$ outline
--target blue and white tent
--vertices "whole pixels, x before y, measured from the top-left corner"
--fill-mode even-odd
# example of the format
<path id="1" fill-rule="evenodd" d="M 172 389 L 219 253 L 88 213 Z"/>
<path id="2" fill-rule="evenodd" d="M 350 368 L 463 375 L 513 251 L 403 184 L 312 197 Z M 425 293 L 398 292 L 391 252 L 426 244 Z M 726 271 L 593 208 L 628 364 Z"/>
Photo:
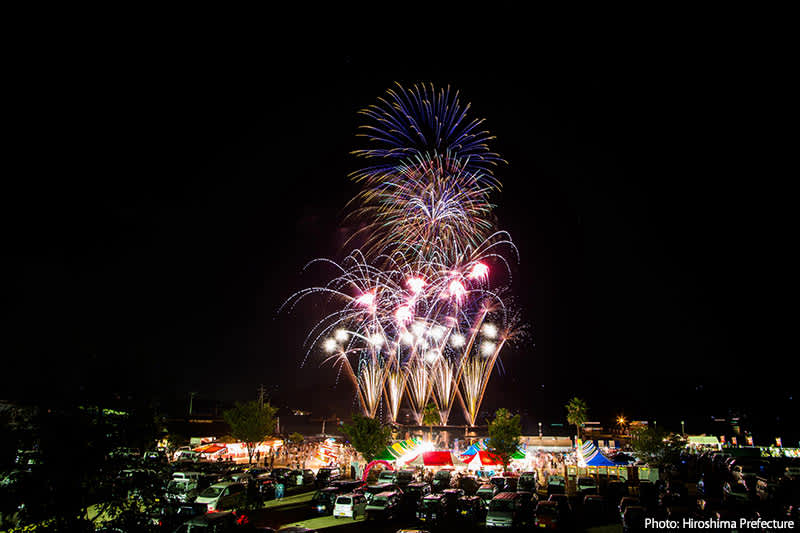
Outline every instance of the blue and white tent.
<path id="1" fill-rule="evenodd" d="M 583 442 L 579 440 L 577 450 L 578 460 L 579 466 L 616 466 L 618 465 L 606 457 L 598 448 L 593 441 L 589 441 Z"/>

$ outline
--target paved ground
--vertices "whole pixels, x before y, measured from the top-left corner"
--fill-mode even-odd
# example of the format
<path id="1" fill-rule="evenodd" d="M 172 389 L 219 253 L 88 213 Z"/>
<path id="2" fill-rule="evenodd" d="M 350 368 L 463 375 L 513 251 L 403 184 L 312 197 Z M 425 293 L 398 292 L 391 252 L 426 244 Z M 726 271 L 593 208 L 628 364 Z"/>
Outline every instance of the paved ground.
<path id="1" fill-rule="evenodd" d="M 392 533 L 405 528 L 411 529 L 424 527 L 412 518 L 396 520 L 389 522 L 366 521 L 363 517 L 356 520 L 345 518 L 336 519 L 331 516 L 317 516 L 311 509 L 310 503 L 313 491 L 291 495 L 281 500 L 274 500 L 267 502 L 264 508 L 250 513 L 251 520 L 258 525 L 269 526 L 277 529 L 284 526 L 300 526 L 318 530 L 330 530 L 334 533 L 366 532 L 383 533 Z M 590 533 L 621 533 L 621 525 L 611 525 L 587 529 Z M 457 531 L 485 531 L 481 524 L 476 524 L 472 527 L 461 525 L 457 526 Z M 435 531 L 451 531 L 455 528 L 449 527 L 437 529 L 432 527 Z"/>

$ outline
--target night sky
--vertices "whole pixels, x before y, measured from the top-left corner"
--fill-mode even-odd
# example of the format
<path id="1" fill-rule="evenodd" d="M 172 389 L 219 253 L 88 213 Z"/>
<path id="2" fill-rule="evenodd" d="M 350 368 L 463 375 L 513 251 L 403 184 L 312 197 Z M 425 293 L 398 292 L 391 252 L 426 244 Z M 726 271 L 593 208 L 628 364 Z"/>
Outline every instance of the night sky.
<path id="1" fill-rule="evenodd" d="M 670 416 L 686 410 L 715 412 L 723 407 L 794 409 L 798 382 L 789 370 L 797 351 L 789 338 L 795 326 L 794 199 L 789 186 L 795 179 L 796 109 L 787 70 L 779 54 L 703 41 L 601 49 L 530 49 L 467 60 L 394 56 L 380 59 L 360 49 L 312 54 L 189 46 L 180 42 L 98 44 L 90 40 L 36 51 L 13 65 L 10 133 L 2 197 L 4 225 L 3 398 L 57 400 L 88 389 L 157 398 L 164 407 L 180 412 L 189 390 L 211 401 L 251 399 L 263 382 L 280 404 L 345 414 L 352 408 L 352 389 L 329 368 L 319 368 L 319 349 L 302 369 L 303 339 L 315 318 L 313 309 L 279 315 L 276 310 L 294 290 L 325 281 L 324 271 L 300 272 L 306 261 L 321 256 L 342 257 L 342 209 L 356 190 L 346 176 L 360 164 L 348 153 L 363 144 L 355 138 L 359 109 L 373 103 L 394 82 L 429 81 L 459 89 L 498 140 L 494 147 L 510 164 L 497 171 L 505 190 L 494 198 L 500 227 L 511 232 L 522 257 L 514 272 L 513 289 L 532 334 L 528 342 L 503 352 L 504 372 L 493 375 L 484 407 L 508 406 L 554 420 L 563 417 L 563 403 L 574 394 L 585 397 L 597 420 L 624 411 L 634 417 Z"/>

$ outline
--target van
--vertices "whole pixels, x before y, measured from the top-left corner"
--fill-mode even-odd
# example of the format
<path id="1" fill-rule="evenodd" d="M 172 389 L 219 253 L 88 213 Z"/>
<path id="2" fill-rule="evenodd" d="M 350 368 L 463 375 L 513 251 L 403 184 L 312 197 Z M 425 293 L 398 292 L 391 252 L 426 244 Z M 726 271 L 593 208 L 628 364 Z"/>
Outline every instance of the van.
<path id="1" fill-rule="evenodd" d="M 518 527 L 521 523 L 522 500 L 518 493 L 506 492 L 502 492 L 493 498 L 490 502 L 486 518 L 486 527 L 500 527 L 507 528 Z"/>
<path id="2" fill-rule="evenodd" d="M 352 493 L 337 496 L 335 503 L 333 513 L 334 518 L 347 517 L 354 519 L 365 514 L 367 503 L 365 498 L 363 495 Z"/>
<path id="3" fill-rule="evenodd" d="M 209 512 L 220 511 L 230 509 L 235 509 L 243 506 L 245 502 L 245 486 L 239 483 L 227 482 L 212 485 L 200 493 L 194 503 L 202 504 L 206 504 Z"/>

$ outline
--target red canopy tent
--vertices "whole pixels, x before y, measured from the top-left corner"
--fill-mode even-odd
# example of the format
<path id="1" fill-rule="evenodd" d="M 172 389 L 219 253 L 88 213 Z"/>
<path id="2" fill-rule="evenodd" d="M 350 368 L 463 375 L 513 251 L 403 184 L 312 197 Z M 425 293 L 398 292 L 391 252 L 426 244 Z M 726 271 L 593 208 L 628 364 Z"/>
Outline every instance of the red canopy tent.
<path id="1" fill-rule="evenodd" d="M 477 469 L 483 466 L 502 466 L 502 459 L 497 455 L 488 451 L 479 451 L 471 457 L 462 456 L 471 469 Z"/>
<path id="2" fill-rule="evenodd" d="M 450 451 L 428 451 L 420 454 L 406 463 L 406 465 L 413 466 L 431 466 L 446 467 L 463 466 L 465 463 L 459 459 L 457 455 Z"/>
<path id="3" fill-rule="evenodd" d="M 203 446 L 194 449 L 195 452 L 210 454 L 216 453 L 221 450 L 225 450 L 227 446 L 218 444 L 211 444 Z"/>

